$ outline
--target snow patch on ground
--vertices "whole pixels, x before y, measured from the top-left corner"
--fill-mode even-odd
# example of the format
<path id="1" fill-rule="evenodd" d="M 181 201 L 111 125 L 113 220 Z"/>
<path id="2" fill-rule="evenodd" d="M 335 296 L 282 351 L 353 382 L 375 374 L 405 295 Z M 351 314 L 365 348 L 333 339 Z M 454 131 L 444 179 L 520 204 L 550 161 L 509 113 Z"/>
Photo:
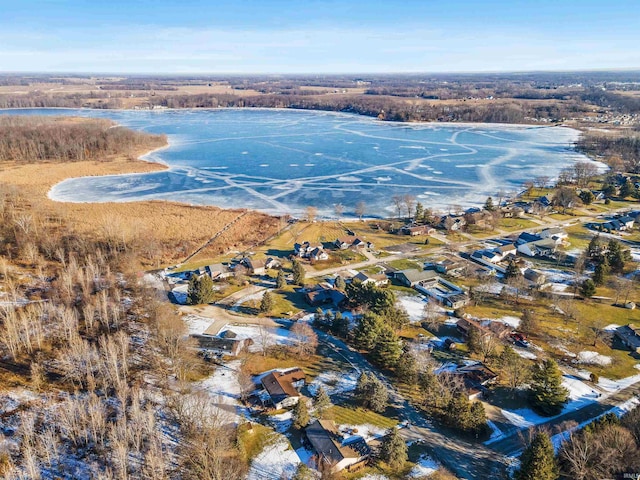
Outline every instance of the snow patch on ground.
<path id="1" fill-rule="evenodd" d="M 295 475 L 300 459 L 297 453 L 291 447 L 288 441 L 284 436 L 278 435 L 278 440 L 274 443 L 265 447 L 263 451 L 255 457 L 251 464 L 247 480 L 262 480 L 285 479 L 290 479 Z"/>
<path id="2" fill-rule="evenodd" d="M 270 415 L 268 418 L 275 431 L 279 433 L 284 433 L 289 430 L 292 424 L 292 411 L 288 411 L 283 413 L 275 415 Z"/>
<path id="3" fill-rule="evenodd" d="M 527 349 L 517 347 L 513 347 L 514 352 L 523 358 L 532 360 L 536 360 L 537 359 L 537 355 L 531 351 Z"/>
<path id="4" fill-rule="evenodd" d="M 249 348 L 249 352 L 259 352 L 263 350 L 263 343 L 266 343 L 266 346 L 281 345 L 288 345 L 292 344 L 291 333 L 288 329 L 281 327 L 265 327 L 263 336 L 260 326 L 256 325 L 225 324 L 218 333 L 219 336 L 222 332 L 229 330 L 233 331 L 237 335 L 236 339 L 244 339 L 248 338 L 252 339 L 254 343 Z"/>
<path id="5" fill-rule="evenodd" d="M 504 316 L 495 320 L 498 321 L 508 325 L 516 329 L 519 327 L 521 319 L 517 317 L 511 316 Z"/>
<path id="6" fill-rule="evenodd" d="M 385 435 L 386 431 L 382 428 L 368 424 L 356 425 L 343 424 L 336 427 L 343 436 L 343 444 L 352 442 L 363 438 L 368 443 L 372 440 L 379 438 Z"/>
<path id="7" fill-rule="evenodd" d="M 184 322 L 186 323 L 190 334 L 202 334 L 214 321 L 210 318 L 203 317 L 196 315 L 190 314 L 183 317 Z"/>
<path id="8" fill-rule="evenodd" d="M 332 371 L 320 373 L 307 387 L 311 395 L 315 396 L 320 386 L 322 386 L 329 395 L 334 395 L 355 390 L 359 374 L 355 369 L 347 373 L 343 371 L 339 372 Z"/>
<path id="9" fill-rule="evenodd" d="M 495 423 L 490 420 L 487 420 L 487 423 L 489 427 L 490 427 L 492 432 L 490 437 L 487 441 L 483 442 L 486 445 L 488 445 L 503 438 L 504 438 L 504 434 L 495 424 Z"/>
<path id="10" fill-rule="evenodd" d="M 592 351 L 582 351 L 578 353 L 577 362 L 581 364 L 606 366 L 610 365 L 612 361 L 611 357 L 602 355 L 596 352 Z"/>
<path id="11" fill-rule="evenodd" d="M 603 331 L 612 332 L 614 332 L 621 326 L 617 324 L 611 324 L 603 328 Z"/>
<path id="12" fill-rule="evenodd" d="M 631 386 L 637 383 L 640 383 L 640 374 L 628 377 L 615 381 L 605 378 L 600 378 L 598 383 L 598 387 L 607 392 L 615 392 Z M 640 365 L 640 364 L 635 366 L 637 369 Z"/>
<path id="13" fill-rule="evenodd" d="M 427 304 L 427 299 L 421 296 L 413 295 L 397 295 L 397 304 L 406 310 L 409 316 L 410 322 L 417 322 L 421 321 L 424 317 L 424 309 Z"/>
<path id="14" fill-rule="evenodd" d="M 420 478 L 427 477 L 431 475 L 437 471 L 441 467 L 438 463 L 430 457 L 426 455 L 422 455 L 418 460 L 416 464 L 412 469 L 408 475 L 409 478 Z"/>
<path id="15" fill-rule="evenodd" d="M 224 366 L 218 366 L 212 375 L 197 384 L 201 389 L 205 391 L 214 399 L 215 403 L 223 414 L 228 417 L 229 422 L 239 423 L 240 418 L 239 409 L 240 387 L 238 381 L 237 372 L 240 367 L 241 361 L 238 360 L 229 362 Z"/>

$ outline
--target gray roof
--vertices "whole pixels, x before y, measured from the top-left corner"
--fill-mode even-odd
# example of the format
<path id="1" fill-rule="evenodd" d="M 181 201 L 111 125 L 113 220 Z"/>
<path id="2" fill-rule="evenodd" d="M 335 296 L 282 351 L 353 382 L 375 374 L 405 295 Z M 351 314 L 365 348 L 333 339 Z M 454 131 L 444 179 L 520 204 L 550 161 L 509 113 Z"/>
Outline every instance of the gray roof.
<path id="1" fill-rule="evenodd" d="M 396 272 L 396 276 L 401 275 L 405 277 L 410 283 L 416 283 L 427 280 L 432 280 L 438 276 L 436 272 L 432 270 L 407 269 L 402 271 Z"/>
<path id="2" fill-rule="evenodd" d="M 343 437 L 339 434 L 334 421 L 328 420 L 316 420 L 305 429 L 305 433 L 309 441 L 319 456 L 325 461 L 331 464 L 337 463 L 346 458 L 359 458 L 365 456 L 369 453 L 369 449 L 364 440 L 360 437 L 361 439 L 343 446 Z"/>

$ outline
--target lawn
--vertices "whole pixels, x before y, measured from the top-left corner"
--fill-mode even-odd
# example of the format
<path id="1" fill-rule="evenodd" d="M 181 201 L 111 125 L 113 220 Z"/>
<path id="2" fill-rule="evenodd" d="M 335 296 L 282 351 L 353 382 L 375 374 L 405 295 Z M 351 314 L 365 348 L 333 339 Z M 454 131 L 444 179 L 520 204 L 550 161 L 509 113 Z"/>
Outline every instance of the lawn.
<path id="1" fill-rule="evenodd" d="M 360 425 L 368 424 L 382 428 L 390 428 L 394 426 L 398 423 L 396 419 L 390 418 L 387 414 L 383 415 L 369 410 L 358 407 L 353 407 L 337 405 L 334 405 L 327 410 L 327 417 L 333 419 L 337 424 Z"/>
<path id="2" fill-rule="evenodd" d="M 587 249 L 586 248 L 594 235 L 594 233 L 582 225 L 574 225 L 569 227 L 565 228 L 565 230 L 568 234 L 568 240 L 571 248 Z"/>
<path id="3" fill-rule="evenodd" d="M 250 428 L 248 423 L 239 426 L 238 431 L 238 443 L 247 461 L 249 461 L 263 451 L 265 447 L 275 440 L 275 433 L 273 429 L 257 423 L 252 422 Z"/>
<path id="4" fill-rule="evenodd" d="M 360 253 L 349 249 L 344 250 L 331 250 L 327 252 L 329 255 L 329 259 L 325 261 L 319 261 L 312 266 L 312 268 L 318 271 L 324 270 L 330 268 L 334 268 L 343 265 L 348 265 L 352 263 L 357 263 L 366 261 L 367 257 Z"/>
<path id="5" fill-rule="evenodd" d="M 400 259 L 398 260 L 394 260 L 386 263 L 391 267 L 397 270 L 401 270 L 414 269 L 423 270 L 423 265 L 414 261 L 406 259 Z"/>
<path id="6" fill-rule="evenodd" d="M 527 219 L 521 218 L 502 218 L 499 222 L 497 228 L 510 232 L 516 230 L 527 229 L 540 226 L 537 223 Z"/>

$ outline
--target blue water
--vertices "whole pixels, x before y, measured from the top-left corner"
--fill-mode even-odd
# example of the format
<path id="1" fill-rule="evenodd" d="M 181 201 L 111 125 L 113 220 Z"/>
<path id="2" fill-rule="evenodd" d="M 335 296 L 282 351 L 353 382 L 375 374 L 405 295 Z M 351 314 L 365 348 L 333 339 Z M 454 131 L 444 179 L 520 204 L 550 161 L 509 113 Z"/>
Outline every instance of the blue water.
<path id="1" fill-rule="evenodd" d="M 507 193 L 521 190 L 523 182 L 541 175 L 555 177 L 563 167 L 587 158 L 572 150 L 577 131 L 560 127 L 388 123 L 361 116 L 309 111 L 232 109 L 215 110 L 116 111 L 31 109 L 0 112 L 15 114 L 72 115 L 108 118 L 131 128 L 168 135 L 171 147 L 149 154 L 146 159 L 163 163 L 171 167 L 165 172 L 68 179 L 53 187 L 49 195 L 55 200 L 71 202 L 114 202 L 161 199 L 200 204 L 258 209 L 270 213 L 289 213 L 299 216 L 307 206 L 315 206 L 324 215 L 331 216 L 336 204 L 345 205 L 344 216 L 352 216 L 356 204 L 363 200 L 367 206 L 367 216 L 384 216 L 394 213 L 392 196 L 412 194 L 427 207 L 445 210 L 454 205 L 467 206 L 480 204 L 500 190 Z"/>

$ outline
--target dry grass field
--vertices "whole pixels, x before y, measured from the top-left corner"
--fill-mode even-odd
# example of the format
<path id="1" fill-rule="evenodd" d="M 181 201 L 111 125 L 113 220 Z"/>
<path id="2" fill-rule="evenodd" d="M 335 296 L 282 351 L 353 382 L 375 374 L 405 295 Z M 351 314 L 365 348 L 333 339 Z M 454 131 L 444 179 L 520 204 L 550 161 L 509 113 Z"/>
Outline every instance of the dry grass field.
<path id="1" fill-rule="evenodd" d="M 75 231 L 108 237 L 115 236 L 126 241 L 140 241 L 145 247 L 155 266 L 174 263 L 182 260 L 240 214 L 242 210 L 225 210 L 210 206 L 195 206 L 172 202 L 156 201 L 121 203 L 63 203 L 50 200 L 47 196 L 49 189 L 58 182 L 67 178 L 84 176 L 150 172 L 165 169 L 163 165 L 136 160 L 136 156 L 145 152 L 135 152 L 135 154 L 114 156 L 103 161 L 33 164 L 20 165 L 6 162 L 0 165 L 0 184 L 15 186 L 35 205 L 45 209 L 55 216 L 67 220 Z M 249 212 L 213 244 L 198 255 L 204 257 L 218 255 L 230 249 L 245 249 L 272 235 L 277 229 L 278 219 L 256 212 Z M 149 145 L 148 150 L 159 145 Z"/>

